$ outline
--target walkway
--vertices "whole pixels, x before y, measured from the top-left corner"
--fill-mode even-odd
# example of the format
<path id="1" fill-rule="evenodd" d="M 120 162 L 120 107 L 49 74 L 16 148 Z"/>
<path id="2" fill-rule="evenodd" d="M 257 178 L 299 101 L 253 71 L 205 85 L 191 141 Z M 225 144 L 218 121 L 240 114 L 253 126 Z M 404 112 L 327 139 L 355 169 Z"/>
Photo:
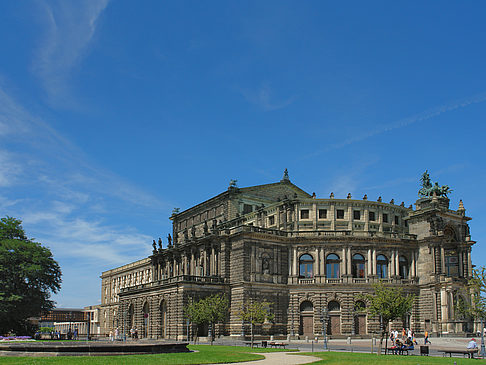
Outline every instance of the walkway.
<path id="1" fill-rule="evenodd" d="M 313 356 L 309 356 L 299 355 L 295 352 L 272 352 L 270 353 L 258 353 L 261 355 L 265 356 L 265 359 L 246 362 L 233 363 L 233 365 L 287 365 L 308 364 L 322 359 Z"/>

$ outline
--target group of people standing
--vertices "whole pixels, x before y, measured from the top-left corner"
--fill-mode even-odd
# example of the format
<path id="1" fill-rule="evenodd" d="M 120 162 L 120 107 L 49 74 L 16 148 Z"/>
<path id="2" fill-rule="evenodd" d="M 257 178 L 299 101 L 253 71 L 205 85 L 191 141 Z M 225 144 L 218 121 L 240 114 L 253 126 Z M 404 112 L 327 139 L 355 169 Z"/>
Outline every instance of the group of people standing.
<path id="1" fill-rule="evenodd" d="M 114 341 L 119 340 L 121 339 L 119 329 L 117 326 L 114 331 L 110 330 L 109 335 L 110 341 Z M 136 340 L 137 338 L 138 340 L 138 332 L 137 328 L 131 328 L 129 332 L 130 339 L 131 338 Z"/>
<path id="2" fill-rule="evenodd" d="M 397 330 L 390 330 L 390 340 L 394 346 L 390 346 L 395 352 L 395 353 L 400 351 L 407 350 L 414 350 L 414 345 L 418 344 L 415 338 L 415 334 L 411 329 L 407 329 L 403 328 L 401 333 Z"/>

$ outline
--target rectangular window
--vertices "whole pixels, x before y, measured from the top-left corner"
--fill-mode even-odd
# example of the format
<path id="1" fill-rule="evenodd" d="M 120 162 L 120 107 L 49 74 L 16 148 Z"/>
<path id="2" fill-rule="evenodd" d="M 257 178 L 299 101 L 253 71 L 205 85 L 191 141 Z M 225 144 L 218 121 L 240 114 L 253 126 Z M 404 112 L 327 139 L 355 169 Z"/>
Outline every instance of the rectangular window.
<path id="1" fill-rule="evenodd" d="M 395 214 L 395 220 L 394 218 L 395 225 L 399 225 L 399 216 L 396 216 Z"/>
<path id="2" fill-rule="evenodd" d="M 249 204 L 244 204 L 243 207 L 243 214 L 247 214 L 252 212 L 253 210 L 253 206 Z"/>
<path id="3" fill-rule="evenodd" d="M 326 274 L 327 278 L 338 278 L 340 277 L 339 270 L 339 263 L 327 263 L 326 268 Z"/>
<path id="4" fill-rule="evenodd" d="M 404 226 L 407 227 L 408 227 L 408 221 L 405 220 L 404 222 Z"/>
<path id="5" fill-rule="evenodd" d="M 273 215 L 269 217 L 269 225 L 271 226 L 275 224 L 275 216 Z"/>
<path id="6" fill-rule="evenodd" d="M 319 219 L 326 219 L 327 217 L 327 209 L 319 209 L 318 215 L 319 213 Z"/>
<path id="7" fill-rule="evenodd" d="M 370 211 L 369 214 L 369 221 L 375 221 L 375 212 Z"/>
<path id="8" fill-rule="evenodd" d="M 340 209 L 337 209 L 336 211 L 337 219 L 344 219 L 344 210 Z"/>
<path id="9" fill-rule="evenodd" d="M 362 213 L 358 210 L 354 210 L 353 212 L 353 216 L 354 220 L 360 220 L 361 214 L 359 213 Z"/>
<path id="10" fill-rule="evenodd" d="M 388 223 L 388 214 L 384 213 L 383 216 L 383 221 L 384 223 Z"/>
<path id="11" fill-rule="evenodd" d="M 300 211 L 300 218 L 303 219 L 309 219 L 309 211 L 308 209 L 304 209 Z"/>

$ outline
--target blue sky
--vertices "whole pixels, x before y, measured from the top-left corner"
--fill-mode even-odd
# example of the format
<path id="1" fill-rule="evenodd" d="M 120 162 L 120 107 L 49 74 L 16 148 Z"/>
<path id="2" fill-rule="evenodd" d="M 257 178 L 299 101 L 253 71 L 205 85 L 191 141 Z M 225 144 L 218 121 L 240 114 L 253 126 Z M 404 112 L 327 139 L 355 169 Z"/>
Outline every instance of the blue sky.
<path id="1" fill-rule="evenodd" d="M 0 1 L 0 214 L 22 218 L 27 234 L 51 248 L 63 271 L 63 289 L 54 298 L 60 306 L 79 307 L 100 302 L 100 272 L 149 255 L 153 238 L 164 237 L 171 231 L 169 217 L 174 206 L 184 209 L 226 190 L 230 179 L 237 179 L 240 187 L 280 181 L 284 168 L 288 168 L 292 182 L 323 199 L 333 190 L 337 198 L 347 196 L 377 198 L 410 204 L 416 201 L 420 175 L 428 168 L 433 181 L 452 186 L 451 208 L 456 209 L 461 198 L 471 220 L 471 232 L 474 240 L 473 263 L 484 266 L 486 258 L 485 164 L 486 110 L 486 4 L 481 2 L 413 1 L 404 2 L 242 1 L 40 1 Z"/>

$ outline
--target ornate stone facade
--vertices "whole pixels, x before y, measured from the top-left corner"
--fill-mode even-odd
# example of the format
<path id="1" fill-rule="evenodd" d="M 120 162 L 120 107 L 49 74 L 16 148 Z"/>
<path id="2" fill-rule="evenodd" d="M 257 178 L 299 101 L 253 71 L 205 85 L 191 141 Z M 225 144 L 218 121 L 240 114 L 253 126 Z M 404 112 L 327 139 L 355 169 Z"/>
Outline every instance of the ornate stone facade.
<path id="1" fill-rule="evenodd" d="M 185 319 L 183 309 L 192 300 L 216 293 L 227 293 L 231 303 L 226 322 L 216 327 L 216 335 L 238 336 L 249 332 L 249 324 L 243 323 L 237 314 L 243 303 L 252 300 L 265 300 L 271 303 L 274 320 L 256 329 L 263 334 L 320 337 L 325 323 L 330 336 L 368 335 L 379 330 L 379 319 L 369 317 L 356 310 L 360 295 L 372 291 L 372 284 L 380 280 L 418 295 L 413 309 L 404 321 L 393 325 L 410 327 L 417 332 L 461 333 L 474 330 L 471 323 L 458 319 L 454 312 L 454 303 L 458 300 L 471 300 L 465 285 L 472 272 L 471 248 L 474 243 L 471 239 L 462 201 L 458 210 L 449 210 L 449 198 L 441 196 L 423 197 L 416 201 L 416 209 L 385 202 L 368 200 L 367 195 L 358 201 L 348 195 L 347 199 L 319 199 L 292 184 L 286 172 L 281 182 L 239 189 L 233 180 L 226 192 L 182 212 L 175 210 L 172 216 L 173 232 L 165 249 L 155 243 L 151 257 L 102 273 L 102 330 L 106 333 L 118 326 L 121 332 L 135 326 L 142 337 L 182 339 L 194 330 Z M 207 329 L 200 327 L 198 335 L 207 335 Z"/>

